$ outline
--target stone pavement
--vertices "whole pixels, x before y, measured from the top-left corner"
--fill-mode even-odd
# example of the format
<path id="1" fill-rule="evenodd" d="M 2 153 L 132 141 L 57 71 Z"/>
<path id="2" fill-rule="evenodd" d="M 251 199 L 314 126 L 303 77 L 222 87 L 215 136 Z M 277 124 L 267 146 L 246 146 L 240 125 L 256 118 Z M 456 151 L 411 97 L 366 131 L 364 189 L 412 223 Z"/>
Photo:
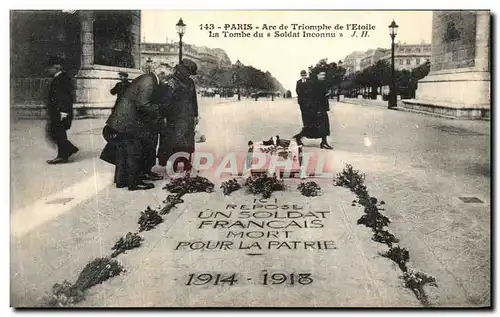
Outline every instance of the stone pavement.
<path id="1" fill-rule="evenodd" d="M 191 194 L 152 231 L 141 233 L 145 240 L 142 246 L 118 257 L 128 271 L 90 289 L 85 300 L 77 306 L 197 307 L 202 306 L 268 306 L 337 307 L 362 306 L 420 307 L 420 303 L 410 291 L 402 286 L 399 267 L 377 254 L 388 248 L 371 240 L 371 230 L 355 223 L 363 213 L 362 208 L 350 206 L 354 195 L 346 189 L 332 186 L 331 179 L 314 179 L 325 191 L 321 197 L 305 198 L 296 189 L 300 180 L 287 179 L 288 191 L 274 193 L 268 203 L 280 205 L 276 211 L 257 206 L 257 214 L 250 213 L 257 197 L 238 191 L 225 198 L 219 188 L 221 181 L 208 170 L 201 173 L 217 184 L 213 194 Z M 324 156 L 332 173 L 340 172 L 347 162 L 365 174 L 369 194 L 386 202 L 384 214 L 391 219 L 388 229 L 410 253 L 410 266 L 436 277 L 439 288 L 425 287 L 432 305 L 451 307 L 490 306 L 490 282 L 490 122 L 451 120 L 342 103 L 332 103 L 330 141 L 336 150 L 330 152 L 319 149 L 317 140 L 305 140 L 305 151 Z M 161 180 L 152 191 L 130 192 L 112 187 L 112 166 L 97 158 L 104 144 L 101 134 L 104 119 L 76 120 L 69 138 L 82 149 L 74 163 L 49 167 L 44 162 L 56 153 L 44 141 L 42 120 L 17 120 L 11 124 L 12 157 L 11 264 L 11 306 L 35 306 L 55 283 L 67 279 L 73 283 L 82 269 L 91 259 L 110 254 L 110 249 L 121 236 L 136 230 L 139 213 L 149 205 L 155 209 L 167 196 Z M 243 100 L 239 102 L 219 104 L 202 99 L 200 127 L 208 142 L 198 144 L 198 149 L 222 155 L 230 151 L 245 153 L 248 140 L 261 140 L 277 134 L 286 139 L 300 130 L 300 114 L 294 100 Z M 296 221 L 290 229 L 258 229 L 259 223 L 273 221 L 273 226 Z M 245 224 L 254 221 L 255 228 L 228 227 L 238 221 Z M 477 197 L 481 202 L 465 203 L 458 197 Z"/>

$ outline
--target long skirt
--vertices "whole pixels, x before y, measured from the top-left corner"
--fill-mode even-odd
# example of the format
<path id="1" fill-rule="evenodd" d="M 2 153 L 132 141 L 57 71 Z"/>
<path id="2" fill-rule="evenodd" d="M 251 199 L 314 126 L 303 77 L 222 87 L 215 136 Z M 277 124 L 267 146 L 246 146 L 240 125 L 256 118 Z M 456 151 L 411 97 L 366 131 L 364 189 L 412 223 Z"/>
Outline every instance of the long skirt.
<path id="1" fill-rule="evenodd" d="M 182 118 L 168 119 L 160 134 L 160 142 L 158 152 L 159 163 L 161 166 L 165 166 L 169 158 L 176 153 L 185 152 L 190 154 L 194 153 L 195 147 L 195 117 L 180 117 Z"/>
<path id="2" fill-rule="evenodd" d="M 322 138 L 330 135 L 330 126 L 328 114 L 327 112 L 321 112 L 317 113 L 307 113 L 305 117 L 305 124 L 301 134 L 307 138 L 313 139 Z"/>

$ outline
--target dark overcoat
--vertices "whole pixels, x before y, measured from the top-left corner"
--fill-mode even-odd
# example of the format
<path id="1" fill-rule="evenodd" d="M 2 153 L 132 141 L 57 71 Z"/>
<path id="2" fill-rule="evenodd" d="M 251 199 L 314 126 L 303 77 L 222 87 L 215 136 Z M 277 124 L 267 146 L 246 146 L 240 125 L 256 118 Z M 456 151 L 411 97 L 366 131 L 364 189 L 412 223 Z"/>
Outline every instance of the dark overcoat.
<path id="1" fill-rule="evenodd" d="M 308 103 L 309 99 L 311 95 L 311 80 L 308 78 L 306 78 L 304 83 L 302 79 L 297 80 L 296 87 L 297 100 L 301 108 L 303 104 Z"/>
<path id="2" fill-rule="evenodd" d="M 113 95 L 117 95 L 117 99 L 113 108 L 113 110 L 115 109 L 116 105 L 118 102 L 123 96 L 131 84 L 132 83 L 128 80 L 124 80 L 126 81 L 121 81 L 116 84 L 110 91 L 111 94 Z"/>
<path id="3" fill-rule="evenodd" d="M 117 95 L 117 99 L 121 99 L 127 89 L 130 85 L 131 84 L 130 81 L 126 80 L 127 81 L 121 81 L 116 84 L 110 91 L 111 94 L 113 95 Z"/>
<path id="4" fill-rule="evenodd" d="M 107 142 L 102 152 L 101 151 L 100 159 L 101 159 L 109 163 L 114 165 L 116 164 L 117 140 L 118 135 L 116 131 L 107 125 L 103 128 L 103 136 L 104 138 Z"/>
<path id="5" fill-rule="evenodd" d="M 167 119 L 160 133 L 160 142 L 158 152 L 159 161 L 160 165 L 165 166 L 168 159 L 175 153 L 182 152 L 193 153 L 195 149 L 195 121 L 198 114 L 198 107 L 196 90 L 194 81 L 190 78 L 188 73 L 180 66 L 174 75 L 168 80 L 166 84 L 161 86 L 159 90 L 160 96 L 157 97 L 163 106 L 167 105 Z"/>
<path id="6" fill-rule="evenodd" d="M 119 135 L 126 135 L 130 137 L 141 139 L 143 145 L 149 144 L 152 135 L 159 132 L 161 119 L 164 118 L 165 113 L 161 111 L 160 106 L 155 99 L 155 91 L 159 86 L 157 77 L 152 73 L 139 76 L 126 88 L 121 98 L 118 98 L 110 116 L 106 122 L 106 126 L 103 130 L 103 137 L 108 141 L 99 158 L 111 164 L 116 164 L 116 160 L 117 142 L 119 142 Z"/>
<path id="7" fill-rule="evenodd" d="M 311 85 L 311 89 L 310 108 L 306 124 L 304 125 L 303 134 L 304 137 L 313 139 L 316 138 L 322 138 L 330 135 L 330 125 L 327 111 L 328 112 L 330 110 L 329 101 L 327 94 L 328 90 L 328 85 L 326 81 L 314 80 Z"/>
<path id="8" fill-rule="evenodd" d="M 161 120 L 161 110 L 159 104 L 153 100 L 153 93 L 159 84 L 155 74 L 149 73 L 140 76 L 133 80 L 131 84 L 125 92 L 122 98 L 118 100 L 112 113 L 105 123 L 118 132 L 141 138 L 147 137 L 152 131 L 159 130 L 159 124 Z"/>
<path id="9" fill-rule="evenodd" d="M 305 82 L 301 79 L 297 81 L 296 86 L 297 101 L 300 107 L 301 115 L 303 126 L 307 126 L 305 125 L 312 120 L 310 108 L 311 104 L 311 98 L 312 90 L 311 80 L 306 77 Z"/>
<path id="10" fill-rule="evenodd" d="M 47 130 L 49 138 L 52 138 L 52 134 L 56 133 L 61 129 L 67 130 L 71 127 L 73 116 L 74 88 L 72 80 L 70 76 L 65 72 L 63 72 L 55 77 L 50 84 L 47 102 L 47 113 L 48 117 Z M 61 120 L 61 111 L 68 114 L 67 118 Z"/>

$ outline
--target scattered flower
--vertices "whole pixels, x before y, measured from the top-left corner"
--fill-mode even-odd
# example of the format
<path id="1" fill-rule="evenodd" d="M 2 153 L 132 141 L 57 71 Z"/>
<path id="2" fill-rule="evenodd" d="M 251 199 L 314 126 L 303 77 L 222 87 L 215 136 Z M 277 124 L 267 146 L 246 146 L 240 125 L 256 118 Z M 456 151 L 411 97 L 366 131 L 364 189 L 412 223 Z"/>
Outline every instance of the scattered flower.
<path id="1" fill-rule="evenodd" d="M 238 190 L 241 189 L 242 186 L 240 185 L 236 179 L 231 179 L 221 184 L 221 187 L 223 190 L 224 195 L 229 195 L 233 192 Z"/>
<path id="2" fill-rule="evenodd" d="M 404 272 L 408 271 L 407 270 L 406 264 L 409 260 L 409 253 L 405 248 L 401 248 L 398 246 L 394 247 L 391 247 L 388 251 L 384 253 L 380 253 L 381 256 L 386 257 L 390 259 L 399 265 L 400 269 Z"/>
<path id="3" fill-rule="evenodd" d="M 126 251 L 129 250 L 136 248 L 140 246 L 142 241 L 143 241 L 143 238 L 136 233 L 134 233 L 128 232 L 125 237 L 126 238 L 121 237 L 119 241 L 118 240 L 112 248 L 112 250 L 116 250 L 111 254 L 111 258 L 113 258 Z M 106 268 L 110 270 L 110 264 L 108 264 Z"/>
<path id="4" fill-rule="evenodd" d="M 381 231 L 375 231 L 374 236 L 373 234 L 372 240 L 377 242 L 387 244 L 391 248 L 393 243 L 398 243 L 399 241 L 395 236 L 387 231 L 383 230 Z"/>
<path id="5" fill-rule="evenodd" d="M 77 280 L 72 287 L 77 287 L 79 290 L 84 291 L 95 285 L 99 284 L 108 279 L 119 274 L 125 270 L 117 260 L 108 258 L 99 258 L 95 259 L 87 264 L 79 275 Z"/>
<path id="6" fill-rule="evenodd" d="M 382 230 L 383 230 L 383 227 L 387 226 L 390 221 L 388 218 L 377 211 L 378 212 L 371 212 L 364 215 L 356 222 L 359 224 L 364 224 L 364 225 L 373 229 L 377 231 Z"/>
<path id="7" fill-rule="evenodd" d="M 172 209 L 176 207 L 176 205 L 184 202 L 184 200 L 180 198 L 184 195 L 181 193 L 177 194 L 174 194 L 168 195 L 166 199 L 163 203 L 167 204 L 166 205 L 160 209 L 160 215 L 163 215 L 169 213 Z"/>
<path id="8" fill-rule="evenodd" d="M 310 181 L 312 182 L 308 182 L 299 184 L 298 189 L 301 193 L 303 195 L 307 197 L 313 197 L 317 196 L 321 194 L 321 188 L 316 182 Z"/>
<path id="9" fill-rule="evenodd" d="M 371 228 L 374 232 L 372 239 L 377 242 L 384 243 L 388 245 L 390 249 L 384 253 L 380 253 L 380 255 L 388 258 L 395 262 L 403 272 L 402 278 L 405 280 L 405 287 L 412 289 L 418 299 L 425 305 L 429 305 L 428 299 L 422 286 L 426 284 L 437 286 L 435 278 L 420 272 L 413 272 L 409 271 L 406 264 L 409 260 L 409 252 L 405 249 L 398 246 L 393 247 L 393 244 L 399 241 L 394 235 L 383 229 L 386 226 L 390 223 L 389 219 L 379 212 L 385 209 L 377 207 L 378 199 L 369 195 L 365 185 L 364 186 L 365 175 L 354 169 L 348 163 L 341 173 L 338 173 L 333 185 L 349 188 L 358 198 L 357 202 L 365 207 L 365 214 L 358 220 L 358 224 L 363 224 Z M 381 200 L 378 205 L 385 205 L 385 201 Z M 355 207 L 356 200 L 351 204 Z"/>
<path id="10" fill-rule="evenodd" d="M 139 225 L 139 232 L 146 231 L 148 231 L 152 229 L 157 225 L 163 221 L 162 217 L 160 216 L 156 210 L 153 210 L 148 206 L 146 210 L 142 212 L 141 213 L 138 223 Z"/>
<path id="11" fill-rule="evenodd" d="M 204 177 L 198 176 L 192 177 L 189 175 L 185 175 L 185 176 L 174 178 L 168 183 L 167 183 L 163 189 L 165 189 L 172 193 L 182 193 L 182 194 L 186 193 L 209 192 L 213 192 L 214 188 L 214 184 Z"/>
<path id="12" fill-rule="evenodd" d="M 278 180 L 275 174 L 271 177 L 265 174 L 262 175 L 252 175 L 246 179 L 245 184 L 249 192 L 255 195 L 262 194 L 263 198 L 270 198 L 273 191 L 281 191 L 285 190 L 284 180 Z"/>
<path id="13" fill-rule="evenodd" d="M 426 306 L 430 305 L 427 294 L 425 292 L 423 286 L 427 284 L 431 286 L 438 287 L 435 278 L 422 272 L 416 272 L 412 270 L 403 273 L 401 277 L 404 281 L 405 287 L 411 289 L 414 293 L 417 298 Z"/>

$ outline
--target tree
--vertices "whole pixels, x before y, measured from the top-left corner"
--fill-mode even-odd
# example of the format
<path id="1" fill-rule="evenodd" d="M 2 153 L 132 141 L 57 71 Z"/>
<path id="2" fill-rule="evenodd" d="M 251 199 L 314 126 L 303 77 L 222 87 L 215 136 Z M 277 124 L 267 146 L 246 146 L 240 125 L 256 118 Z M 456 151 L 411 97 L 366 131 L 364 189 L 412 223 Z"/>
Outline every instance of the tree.
<path id="1" fill-rule="evenodd" d="M 375 99 L 379 87 L 386 86 L 391 84 L 391 66 L 389 62 L 385 60 L 379 60 L 377 63 L 358 72 L 349 74 L 345 79 L 343 85 L 343 89 L 350 91 L 356 90 L 357 93 L 361 89 L 371 87 L 371 97 Z M 415 91 L 417 87 L 417 81 L 428 75 L 430 68 L 430 63 L 428 62 L 410 71 L 406 70 L 395 70 L 395 79 L 398 92 L 409 97 L 414 97 Z M 323 61 L 322 66 L 326 65 Z"/>
<path id="2" fill-rule="evenodd" d="M 329 86 L 331 87 L 340 85 L 342 78 L 345 73 L 345 69 L 339 66 L 334 62 L 328 63 L 328 58 L 324 58 L 320 60 L 315 66 L 309 66 L 309 72 L 311 78 L 315 78 L 319 72 L 325 72 L 325 79 Z"/>
<path id="3" fill-rule="evenodd" d="M 371 87 L 371 98 L 376 99 L 379 87 L 381 87 L 390 83 L 390 66 L 388 62 L 384 60 L 379 60 L 373 65 L 363 70 L 365 82 L 367 86 Z"/>
<path id="4" fill-rule="evenodd" d="M 413 69 L 411 73 L 412 78 L 418 81 L 426 76 L 427 76 L 430 71 L 430 62 L 427 62 Z"/>
<path id="5" fill-rule="evenodd" d="M 404 69 L 405 70 L 397 71 L 395 72 L 396 90 L 398 95 L 401 95 L 407 97 L 411 96 L 412 92 L 411 91 L 412 87 L 411 82 L 412 80 L 411 75 L 411 71 Z"/>
<path id="6" fill-rule="evenodd" d="M 359 93 L 359 89 L 363 89 L 368 87 L 370 85 L 369 74 L 366 68 L 362 71 L 360 71 L 356 72 L 354 80 L 355 86 L 358 90 L 358 94 Z"/>
<path id="7" fill-rule="evenodd" d="M 414 98 L 415 96 L 415 91 L 417 90 L 418 86 L 418 81 L 428 75 L 430 71 L 430 62 L 427 62 L 415 68 L 411 71 L 409 84 L 411 91 L 411 97 Z"/>

